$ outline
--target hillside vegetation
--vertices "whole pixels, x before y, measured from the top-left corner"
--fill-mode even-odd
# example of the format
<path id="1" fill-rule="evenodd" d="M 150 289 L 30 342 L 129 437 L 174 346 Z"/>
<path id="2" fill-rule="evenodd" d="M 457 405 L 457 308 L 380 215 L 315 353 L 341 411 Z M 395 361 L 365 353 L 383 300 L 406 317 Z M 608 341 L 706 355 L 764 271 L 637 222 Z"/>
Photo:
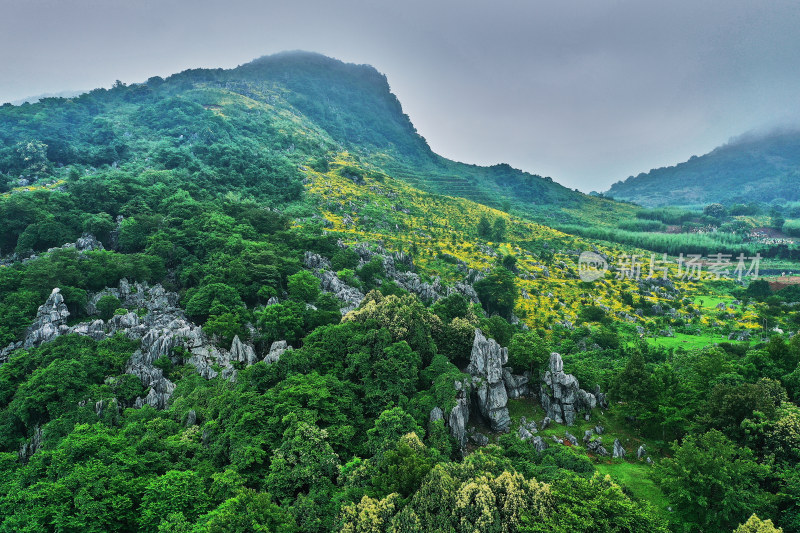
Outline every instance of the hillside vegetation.
<path id="1" fill-rule="evenodd" d="M 800 334 L 800 292 L 795 285 L 775 292 L 750 272 L 735 276 L 736 257 L 712 270 L 713 247 L 720 243 L 756 252 L 755 243 L 677 235 L 700 249 L 700 276 L 688 272 L 675 240 L 663 251 L 649 241 L 588 234 L 599 224 L 637 235 L 657 235 L 669 225 L 733 224 L 738 216 L 712 208 L 706 214 L 654 211 L 576 193 L 548 180 L 506 167 L 473 167 L 441 158 L 417 135 L 383 77 L 369 66 L 347 65 L 318 55 L 297 53 L 266 57 L 232 70 L 197 70 L 70 98 L 0 109 L 0 532 L 175 532 L 332 531 L 577 532 L 800 531 Z M 607 267 L 590 280 L 580 257 L 585 251 Z M 787 244 L 781 259 L 790 267 L 792 248 Z M 568 223 L 585 231 L 564 232 Z"/>
<path id="2" fill-rule="evenodd" d="M 655 169 L 613 184 L 606 194 L 611 197 L 649 207 L 668 206 L 703 206 L 714 203 L 730 204 L 759 202 L 764 203 L 783 203 L 800 201 L 800 134 L 796 130 L 762 135 L 746 135 L 701 156 L 694 156 L 687 161 L 674 166 Z"/>

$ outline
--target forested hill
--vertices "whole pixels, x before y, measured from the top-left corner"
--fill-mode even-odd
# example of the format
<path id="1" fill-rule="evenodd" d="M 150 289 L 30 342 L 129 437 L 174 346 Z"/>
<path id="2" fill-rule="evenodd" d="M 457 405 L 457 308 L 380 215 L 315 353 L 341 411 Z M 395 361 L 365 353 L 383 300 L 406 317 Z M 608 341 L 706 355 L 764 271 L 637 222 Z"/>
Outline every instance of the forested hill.
<path id="1" fill-rule="evenodd" d="M 728 204 L 758 202 L 768 203 L 776 201 L 782 203 L 800 200 L 800 131 L 783 131 L 765 135 L 747 135 L 717 148 L 708 154 L 693 157 L 675 166 L 655 169 L 613 184 L 606 194 L 616 199 L 629 201 L 648 207 L 673 205 L 682 206 L 707 205 L 713 203 Z"/>
<path id="2" fill-rule="evenodd" d="M 99 89 L 75 98 L 49 98 L 32 105 L 0 107 L 0 188 L 16 185 L 18 176 L 43 175 L 35 170 L 72 164 L 121 167 L 139 161 L 154 169 L 183 168 L 196 173 L 197 185 L 216 189 L 233 188 L 255 194 L 266 193 L 281 201 L 296 199 L 300 191 L 298 165 L 312 164 L 333 152 L 349 151 L 366 163 L 430 192 L 464 197 L 497 208 L 512 208 L 525 215 L 552 222 L 575 222 L 587 205 L 611 213 L 626 210 L 620 205 L 573 191 L 543 177 L 516 170 L 504 164 L 487 167 L 458 163 L 434 154 L 415 129 L 388 85 L 387 78 L 370 66 L 349 64 L 314 53 L 288 52 L 261 58 L 231 70 L 197 69 L 128 86 L 117 84 L 110 90 Z"/>

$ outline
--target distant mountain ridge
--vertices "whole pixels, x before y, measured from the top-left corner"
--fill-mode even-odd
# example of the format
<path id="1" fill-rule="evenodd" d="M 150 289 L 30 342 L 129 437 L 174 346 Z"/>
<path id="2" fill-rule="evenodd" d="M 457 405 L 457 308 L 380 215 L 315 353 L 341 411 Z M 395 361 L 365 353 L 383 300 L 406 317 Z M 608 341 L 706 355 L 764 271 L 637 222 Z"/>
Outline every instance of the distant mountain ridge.
<path id="1" fill-rule="evenodd" d="M 506 164 L 483 167 L 449 160 L 434 153 L 404 112 L 386 77 L 371 66 L 347 63 L 315 53 L 295 51 L 262 57 L 233 69 L 192 69 L 164 78 L 154 77 L 141 84 L 117 85 L 110 90 L 98 89 L 75 98 L 46 98 L 33 105 L 0 110 L 0 172 L 17 177 L 23 170 L 16 165 L 16 144 L 34 139 L 45 143 L 50 161 L 56 165 L 81 164 L 95 167 L 146 159 L 159 162 L 167 168 L 173 165 L 194 169 L 194 161 L 214 167 L 238 155 L 228 154 L 222 159 L 214 153 L 214 143 L 224 138 L 248 147 L 248 151 L 270 160 L 272 170 L 332 157 L 337 152 L 347 151 L 366 164 L 431 193 L 463 197 L 495 208 L 512 209 L 524 216 L 553 224 L 583 222 L 585 212 L 604 213 L 605 217 L 631 208 L 605 199 L 592 197 L 559 185 L 551 179 L 518 170 Z M 58 123 L 41 129 L 31 118 L 38 112 Z M 214 114 L 214 130 L 203 129 L 201 116 Z M 133 139 L 161 140 L 171 145 L 148 145 Z M 241 171 L 244 183 L 253 183 L 253 171 Z"/>
<path id="2" fill-rule="evenodd" d="M 618 200 L 630 201 L 647 207 L 674 205 L 706 205 L 712 203 L 727 204 L 757 202 L 779 202 L 800 201 L 800 130 L 783 130 L 765 134 L 746 134 L 702 156 L 694 156 L 687 161 L 674 166 L 655 169 L 613 184 L 606 194 Z"/>

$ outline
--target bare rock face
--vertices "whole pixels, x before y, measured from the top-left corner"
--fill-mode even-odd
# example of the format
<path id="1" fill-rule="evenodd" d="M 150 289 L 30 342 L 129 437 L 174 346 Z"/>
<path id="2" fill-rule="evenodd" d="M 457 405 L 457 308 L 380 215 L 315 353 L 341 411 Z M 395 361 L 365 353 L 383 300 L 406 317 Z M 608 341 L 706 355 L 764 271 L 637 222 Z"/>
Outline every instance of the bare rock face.
<path id="1" fill-rule="evenodd" d="M 258 358 L 253 347 L 242 343 L 237 334 L 233 339 L 230 351 L 230 356 L 231 360 L 239 361 L 249 366 L 257 362 Z"/>
<path id="2" fill-rule="evenodd" d="M 641 460 L 647 456 L 647 452 L 646 448 L 644 444 L 641 444 L 637 451 L 637 459 Z"/>
<path id="3" fill-rule="evenodd" d="M 444 420 L 444 414 L 441 408 L 437 407 L 434 407 L 431 411 L 430 415 L 429 416 L 429 420 L 430 422 L 434 422 L 440 420 Z"/>
<path id="4" fill-rule="evenodd" d="M 42 429 L 39 425 L 36 425 L 33 430 L 33 434 L 30 440 L 22 444 L 18 453 L 19 458 L 23 463 L 27 462 L 28 458 L 35 454 L 41 446 L 43 436 Z"/>
<path id="5" fill-rule="evenodd" d="M 468 437 L 466 428 L 470 415 L 470 397 L 471 387 L 467 379 L 463 382 L 456 381 L 454 385 L 457 392 L 456 400 L 456 404 L 451 410 L 447 418 L 447 425 L 449 426 L 451 434 L 459 444 L 462 449 L 466 446 Z"/>
<path id="6" fill-rule="evenodd" d="M 602 441 L 602 437 L 598 437 L 598 438 L 587 443 L 587 447 L 588 451 L 600 456 L 607 456 L 610 454 L 607 450 L 603 445 Z"/>
<path id="7" fill-rule="evenodd" d="M 624 458 L 626 454 L 625 450 L 622 446 L 619 440 L 620 439 L 615 439 L 614 443 L 613 444 L 613 457 L 616 458 Z"/>
<path id="8" fill-rule="evenodd" d="M 529 395 L 529 378 L 524 375 L 513 375 L 508 368 L 503 368 L 503 379 L 506 389 L 509 398 L 514 399 Z"/>
<path id="9" fill-rule="evenodd" d="M 336 273 L 330 270 L 331 266 L 329 261 L 318 254 L 307 251 L 304 258 L 305 265 L 311 269 L 313 274 L 320 280 L 322 290 L 331 293 L 344 304 L 341 310 L 342 316 L 358 307 L 365 296 L 361 291 L 347 284 L 339 278 Z"/>
<path id="10" fill-rule="evenodd" d="M 473 432 L 468 438 L 476 445 L 482 447 L 488 445 L 490 439 L 485 435 L 479 432 Z"/>
<path id="11" fill-rule="evenodd" d="M 590 411 L 596 404 L 596 399 L 594 395 L 581 389 L 578 381 L 573 375 L 564 373 L 563 368 L 563 361 L 559 353 L 553 352 L 550 358 L 550 366 L 543 378 L 543 383 L 540 389 L 540 401 L 548 416 L 558 423 L 563 423 L 567 425 L 574 425 L 577 414 Z"/>
<path id="12" fill-rule="evenodd" d="M 36 347 L 45 342 L 51 341 L 68 330 L 66 322 L 70 314 L 65 304 L 59 288 L 55 288 L 42 306 L 38 308 L 37 315 L 32 325 L 28 328 L 22 348 L 31 348 Z"/>
<path id="13" fill-rule="evenodd" d="M 508 432 L 510 425 L 510 418 L 507 407 L 508 398 L 505 385 L 503 381 L 503 366 L 508 360 L 508 351 L 492 339 L 487 339 L 480 330 L 476 329 L 470 361 L 467 371 L 473 378 L 473 385 L 476 397 L 476 402 L 480 413 L 489 421 L 492 431 L 499 432 Z"/>
<path id="14" fill-rule="evenodd" d="M 570 442 L 573 446 L 578 446 L 578 438 L 568 432 L 565 432 L 565 440 Z"/>
<path id="15" fill-rule="evenodd" d="M 265 363 L 270 364 L 277 362 L 284 353 L 293 349 L 291 346 L 290 347 L 285 339 L 281 341 L 276 341 L 272 343 L 269 351 L 263 360 Z"/>

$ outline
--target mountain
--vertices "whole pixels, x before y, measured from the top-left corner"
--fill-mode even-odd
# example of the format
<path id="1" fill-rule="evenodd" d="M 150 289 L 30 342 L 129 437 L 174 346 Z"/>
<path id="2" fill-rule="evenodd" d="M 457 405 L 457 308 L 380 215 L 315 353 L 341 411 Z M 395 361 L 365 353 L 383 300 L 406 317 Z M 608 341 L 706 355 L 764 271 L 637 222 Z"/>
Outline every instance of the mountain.
<path id="1" fill-rule="evenodd" d="M 34 105 L 0 107 L 0 173 L 5 173 L 7 181 L 29 171 L 17 143 L 35 140 L 46 145 L 46 158 L 52 165 L 124 166 L 134 161 L 147 161 L 152 168 L 184 167 L 198 170 L 204 177 L 224 171 L 242 178 L 233 184 L 258 194 L 265 185 L 284 199 L 297 194 L 298 166 L 331 158 L 333 154 L 347 150 L 364 163 L 388 173 L 426 191 L 463 197 L 497 208 L 513 209 L 524 215 L 551 223 L 582 222 L 585 213 L 603 212 L 603 219 L 618 217 L 629 210 L 626 206 L 582 194 L 555 183 L 552 179 L 520 171 L 505 164 L 484 167 L 455 162 L 434 154 L 403 111 L 386 78 L 371 66 L 348 64 L 314 53 L 288 52 L 264 57 L 231 70 L 213 69 L 188 70 L 165 79 L 151 78 L 144 83 L 98 90 L 73 98 L 47 98 Z M 285 186 L 259 182 L 258 169 L 226 168 L 234 153 L 218 154 L 217 148 L 234 143 L 261 168 L 281 169 Z"/>
<path id="2" fill-rule="evenodd" d="M 749 134 L 736 139 L 702 156 L 694 156 L 687 161 L 671 167 L 655 169 L 613 184 L 606 194 L 616 199 L 628 201 L 649 207 L 674 205 L 679 206 L 696 206 L 718 203 L 728 204 L 758 202 L 768 203 L 776 201 L 781 203 L 800 200 L 800 131 L 779 131 L 764 135 Z"/>

